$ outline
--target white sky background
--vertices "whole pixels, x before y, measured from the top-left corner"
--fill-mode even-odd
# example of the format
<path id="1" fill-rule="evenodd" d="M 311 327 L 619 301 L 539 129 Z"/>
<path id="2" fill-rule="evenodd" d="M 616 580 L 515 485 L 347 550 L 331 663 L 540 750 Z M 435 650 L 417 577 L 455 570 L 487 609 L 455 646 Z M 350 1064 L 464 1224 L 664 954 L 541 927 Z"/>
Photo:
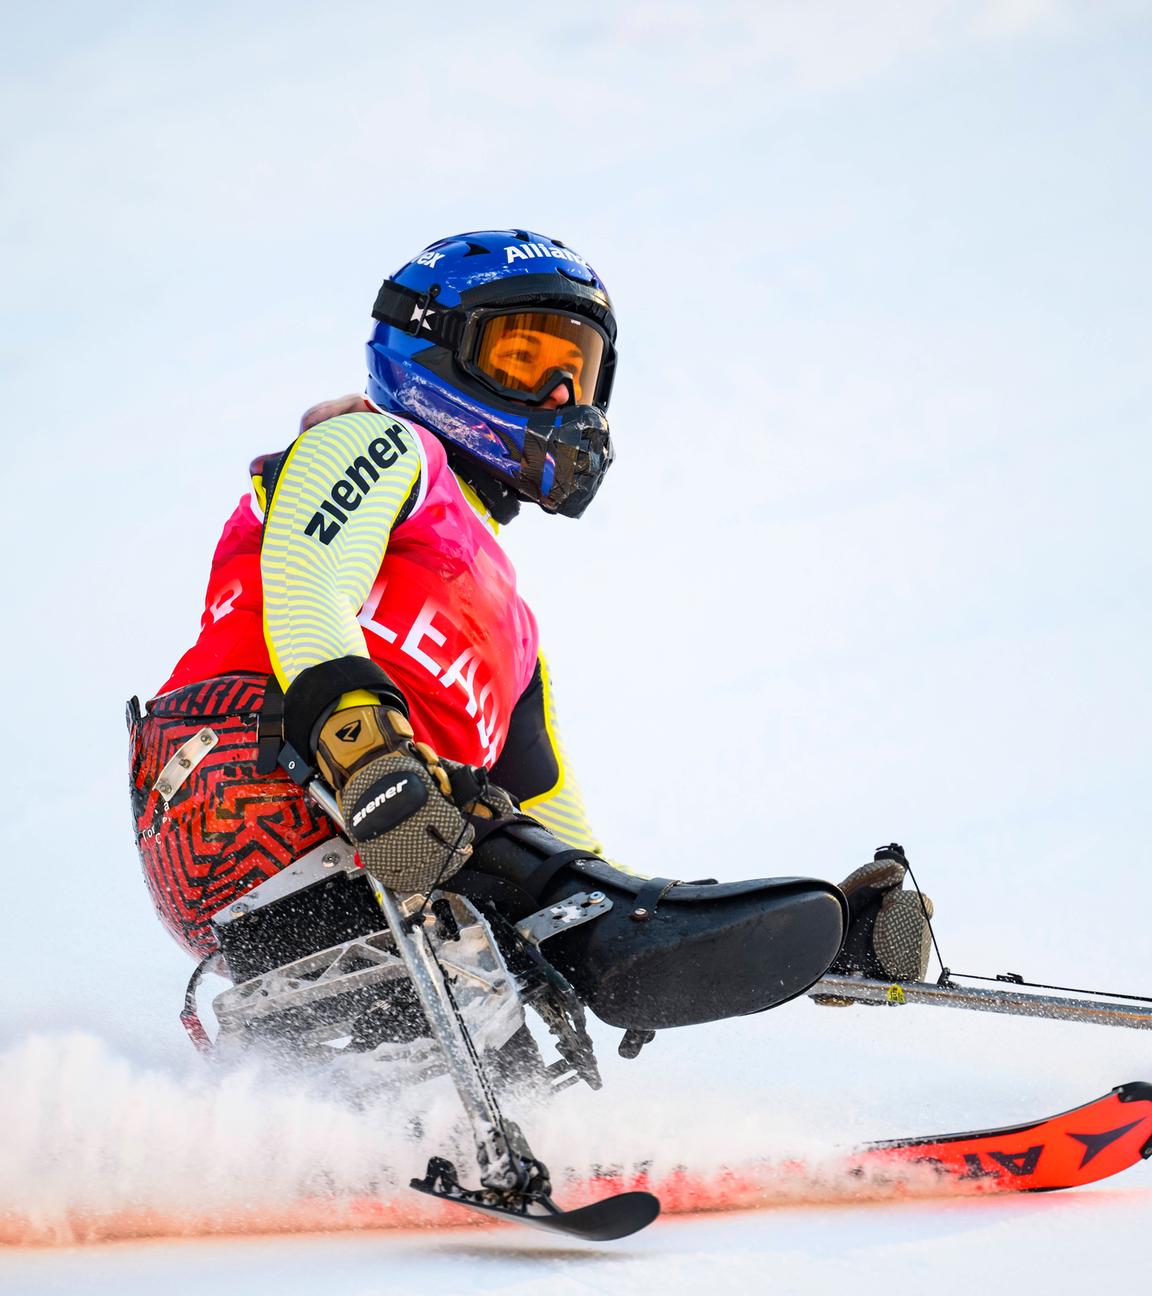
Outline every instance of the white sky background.
<path id="1" fill-rule="evenodd" d="M 839 878 L 895 836 L 938 903 L 939 932 L 952 966 L 1148 991 L 1149 840 L 1148 373 L 1152 5 L 1028 0 L 659 4 L 514 7 L 361 3 L 146 4 L 24 6 L 0 37 L 4 318 L 0 328 L 6 526 L 3 889 L 0 1040 L 40 1025 L 85 1025 L 147 1057 L 184 1057 L 176 1015 L 188 962 L 153 918 L 131 843 L 121 706 L 131 692 L 147 697 L 195 636 L 210 554 L 254 453 L 287 445 L 305 406 L 363 385 L 363 342 L 378 282 L 436 236 L 512 224 L 556 235 L 586 254 L 611 286 L 620 319 L 621 366 L 611 418 L 620 456 L 593 510 L 580 523 L 527 515 L 505 533 L 552 656 L 568 744 L 611 852 L 642 869 L 691 877 L 804 872 Z M 868 1046 L 860 1023 L 796 1010 L 796 1035 Z M 906 1038 L 948 1041 L 955 1021 Z"/>

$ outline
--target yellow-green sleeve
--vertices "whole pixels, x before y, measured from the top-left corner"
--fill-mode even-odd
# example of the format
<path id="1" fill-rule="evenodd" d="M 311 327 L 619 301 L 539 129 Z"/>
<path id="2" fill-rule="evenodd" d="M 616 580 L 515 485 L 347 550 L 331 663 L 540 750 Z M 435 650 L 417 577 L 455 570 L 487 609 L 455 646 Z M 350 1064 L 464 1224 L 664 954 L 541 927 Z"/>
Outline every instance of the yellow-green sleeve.
<path id="1" fill-rule="evenodd" d="M 358 616 L 375 580 L 394 524 L 421 481 L 422 451 L 416 433 L 396 419 L 375 413 L 354 413 L 334 417 L 304 432 L 291 447 L 279 471 L 267 507 L 261 554 L 265 637 L 276 677 L 285 690 L 304 669 L 345 656 L 368 656 Z"/>

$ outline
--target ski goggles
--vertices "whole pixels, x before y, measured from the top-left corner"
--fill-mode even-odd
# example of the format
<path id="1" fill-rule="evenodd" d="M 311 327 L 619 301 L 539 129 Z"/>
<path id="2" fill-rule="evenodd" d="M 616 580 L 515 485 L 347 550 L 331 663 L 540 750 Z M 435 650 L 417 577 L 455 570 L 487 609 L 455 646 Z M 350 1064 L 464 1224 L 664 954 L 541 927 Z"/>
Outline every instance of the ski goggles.
<path id="1" fill-rule="evenodd" d="M 603 329 L 592 321 L 556 311 L 517 310 L 501 312 L 478 310 L 471 313 L 456 355 L 464 369 L 500 396 L 531 404 L 543 402 L 559 385 L 567 386 L 573 404 L 607 407 L 615 351 Z"/>

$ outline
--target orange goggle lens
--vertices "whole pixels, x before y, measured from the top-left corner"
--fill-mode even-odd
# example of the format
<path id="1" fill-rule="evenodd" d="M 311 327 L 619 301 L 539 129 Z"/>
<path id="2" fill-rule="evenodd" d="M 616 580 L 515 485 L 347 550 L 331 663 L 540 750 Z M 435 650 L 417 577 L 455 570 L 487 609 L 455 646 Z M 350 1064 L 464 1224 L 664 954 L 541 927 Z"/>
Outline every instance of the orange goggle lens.
<path id="1" fill-rule="evenodd" d="M 542 389 L 555 377 L 558 383 L 563 375 L 571 375 L 577 404 L 590 404 L 594 399 L 603 366 L 606 345 L 603 335 L 587 321 L 551 312 L 518 312 L 491 317 L 482 323 L 476 347 L 474 364 L 481 373 L 506 390 L 541 399 L 550 393 Z"/>

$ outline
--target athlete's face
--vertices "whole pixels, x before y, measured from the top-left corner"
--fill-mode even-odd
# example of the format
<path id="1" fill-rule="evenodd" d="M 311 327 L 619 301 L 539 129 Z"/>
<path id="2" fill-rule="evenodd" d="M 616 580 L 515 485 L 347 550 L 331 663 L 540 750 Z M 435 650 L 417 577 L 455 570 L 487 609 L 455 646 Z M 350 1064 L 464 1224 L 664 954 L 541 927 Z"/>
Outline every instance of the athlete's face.
<path id="1" fill-rule="evenodd" d="M 488 359 L 488 364 L 508 375 L 510 385 L 520 386 L 529 391 L 535 389 L 543 376 L 556 369 L 570 371 L 577 402 L 581 400 L 581 379 L 584 363 L 581 351 L 571 340 L 560 338 L 545 332 L 522 328 L 506 333 L 492 346 Z M 559 383 L 536 408 L 558 409 L 569 402 L 568 387 L 563 383 Z"/>

